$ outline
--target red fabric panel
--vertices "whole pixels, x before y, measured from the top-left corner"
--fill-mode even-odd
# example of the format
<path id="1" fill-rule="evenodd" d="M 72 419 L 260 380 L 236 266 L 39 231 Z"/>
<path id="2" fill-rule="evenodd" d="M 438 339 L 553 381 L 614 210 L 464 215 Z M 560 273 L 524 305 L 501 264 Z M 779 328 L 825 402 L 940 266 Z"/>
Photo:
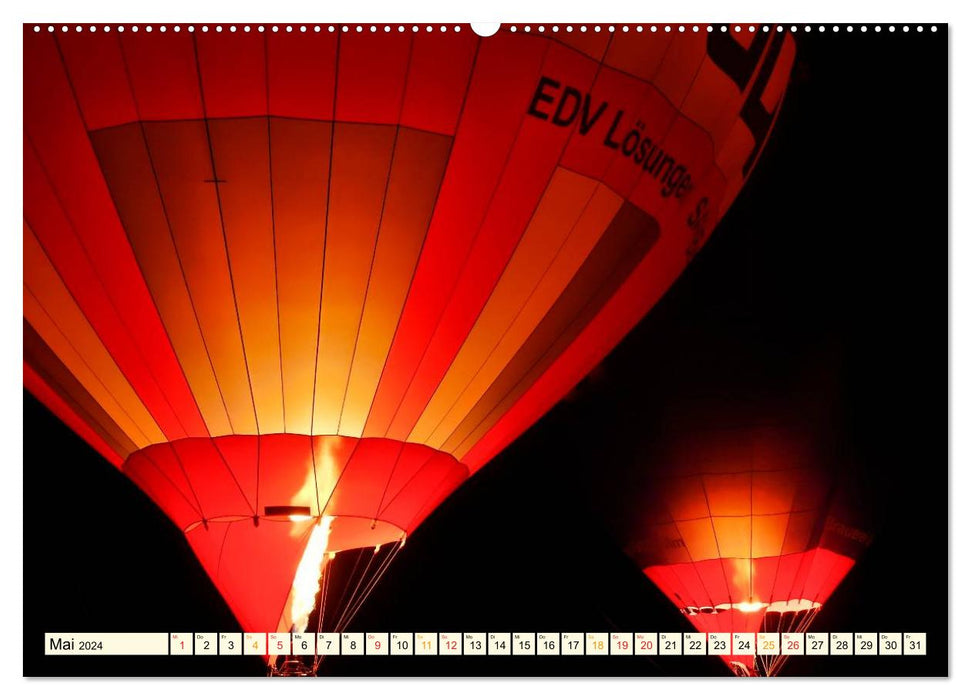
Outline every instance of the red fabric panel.
<path id="1" fill-rule="evenodd" d="M 160 461 L 140 453 L 135 453 L 126 460 L 122 470 L 154 501 L 181 530 L 193 523 L 199 521 L 202 517 L 191 494 L 187 494 L 173 478 L 178 470 L 167 469 L 160 465 Z"/>
<path id="2" fill-rule="evenodd" d="M 180 528 L 187 528 L 190 524 L 206 517 L 205 509 L 201 505 L 189 481 L 186 471 L 177 454 L 167 445 L 160 445 L 153 449 L 145 449 L 135 454 L 140 454 L 166 480 L 191 507 L 197 516 L 190 520 L 174 520 Z M 168 505 L 167 499 L 162 499 L 156 502 L 164 508 Z M 126 460 L 125 471 L 129 469 L 129 464 Z M 130 456 L 129 461 L 135 462 Z"/>
<path id="3" fill-rule="evenodd" d="M 194 43 L 191 33 L 184 32 L 121 34 L 120 40 L 132 86 L 132 90 L 140 118 L 147 121 L 162 120 L 196 119 L 203 118 L 203 113 Z"/>
<path id="4" fill-rule="evenodd" d="M 399 120 L 412 39 L 408 34 L 347 33 L 340 36 L 339 43 L 340 56 L 338 66 L 336 113 L 337 121 L 377 124 L 396 124 Z"/>
<path id="5" fill-rule="evenodd" d="M 811 554 L 812 558 L 800 587 L 794 590 L 793 594 L 823 603 L 831 596 L 835 589 L 849 572 L 855 562 L 848 557 L 820 548 L 806 553 L 807 559 Z"/>
<path id="6" fill-rule="evenodd" d="M 411 533 L 456 489 L 462 484 L 467 477 L 467 473 L 464 469 L 456 470 L 453 465 L 439 481 L 439 485 L 436 491 L 432 492 L 425 500 L 424 506 L 413 516 L 406 530 Z"/>
<path id="7" fill-rule="evenodd" d="M 138 117 L 125 69 L 117 32 L 104 33 L 98 32 L 91 36 L 81 33 L 69 32 L 59 37 L 57 41 L 87 129 L 92 131 L 100 128 L 137 121 Z"/>
<path id="8" fill-rule="evenodd" d="M 467 476 L 466 470 L 447 455 L 439 453 L 427 462 L 394 494 L 386 496 L 380 517 L 396 524 L 409 532 L 416 528 L 432 510 L 464 481 Z"/>
<path id="9" fill-rule="evenodd" d="M 241 517 L 254 515 L 254 506 L 246 500 L 231 471 L 216 448 L 213 440 L 204 439 L 186 439 L 158 447 L 172 452 L 184 471 L 202 508 L 203 515 L 208 518 L 232 516 Z M 145 452 L 154 449 L 149 447 Z"/>
<path id="10" fill-rule="evenodd" d="M 294 573 L 302 556 L 313 522 L 296 523 L 264 521 L 256 528 L 250 520 L 227 523 L 211 523 L 208 529 L 197 527 L 187 534 L 187 538 L 194 551 L 202 552 L 202 564 L 236 616 L 244 632 L 264 632 L 277 630 L 292 584 Z"/>
<path id="11" fill-rule="evenodd" d="M 755 598 L 761 601 L 769 601 L 776 599 L 777 595 L 785 595 L 784 591 L 788 589 L 778 585 L 780 578 L 781 569 L 786 557 L 768 557 L 757 559 L 752 562 L 752 587 Z M 792 596 L 786 596 L 787 599 Z"/>
<path id="12" fill-rule="evenodd" d="M 405 97 L 400 119 L 401 125 L 451 135 L 455 133 L 460 111 L 471 75 L 474 59 L 480 40 L 473 32 L 463 31 L 459 33 L 420 33 L 414 37 Z"/>
<path id="13" fill-rule="evenodd" d="M 267 66 L 269 85 L 269 109 L 271 115 L 324 120 L 332 120 L 334 113 L 334 93 L 338 41 L 336 34 L 324 31 L 293 34 L 271 33 L 267 38 Z"/>
<path id="14" fill-rule="evenodd" d="M 210 28 L 210 32 L 195 32 L 196 53 L 203 93 L 206 116 L 210 118 L 248 116 L 262 116 L 267 114 L 267 98 L 265 41 L 263 35 L 251 32 L 217 33 Z"/>
<path id="15" fill-rule="evenodd" d="M 395 464 L 393 472 L 387 483 L 387 487 L 382 502 L 382 507 L 389 503 L 414 476 L 440 454 L 433 449 L 413 444 L 410 449 L 402 451 Z"/>
<path id="16" fill-rule="evenodd" d="M 258 479 L 261 442 L 269 436 L 254 441 L 251 436 L 232 436 L 222 436 L 218 441 L 214 441 L 213 445 L 222 461 L 230 471 L 234 482 L 238 486 L 247 502 L 256 507 L 258 496 Z M 310 438 L 305 436 L 304 440 L 309 444 Z"/>
<path id="17" fill-rule="evenodd" d="M 405 444 L 389 440 L 362 440 L 357 447 L 351 460 L 345 467 L 333 495 L 326 507 L 326 514 L 339 516 L 344 515 L 362 517 L 373 519 L 377 517 L 382 497 L 395 465 Z"/>

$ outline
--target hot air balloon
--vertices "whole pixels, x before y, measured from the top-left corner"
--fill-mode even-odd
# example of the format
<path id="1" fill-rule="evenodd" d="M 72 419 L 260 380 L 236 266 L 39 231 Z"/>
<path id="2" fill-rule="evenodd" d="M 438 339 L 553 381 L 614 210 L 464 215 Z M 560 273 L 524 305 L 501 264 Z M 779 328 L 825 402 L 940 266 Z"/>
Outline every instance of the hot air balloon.
<path id="1" fill-rule="evenodd" d="M 861 477 L 806 420 L 780 410 L 759 413 L 713 401 L 691 403 L 690 418 L 666 423 L 659 445 L 641 455 L 650 464 L 638 498 L 639 522 L 630 532 L 626 551 L 664 595 L 682 611 L 696 630 L 707 633 L 804 632 L 871 541 L 871 520 Z M 792 652 L 778 648 L 727 648 L 722 658 L 737 675 L 776 675 Z M 763 644 L 781 644 L 781 639 L 764 639 Z"/>
<path id="2" fill-rule="evenodd" d="M 188 26 L 26 27 L 24 37 L 24 386 L 153 499 L 181 531 L 246 632 L 301 631 L 315 614 L 341 630 L 409 535 L 444 498 L 557 402 L 650 309 L 697 251 L 744 183 L 774 122 L 794 56 L 793 38 L 777 32 L 649 34 L 640 30 L 518 32 L 510 26 L 485 39 L 464 27 Z M 342 596 L 331 597 L 327 572 L 349 559 Z"/>

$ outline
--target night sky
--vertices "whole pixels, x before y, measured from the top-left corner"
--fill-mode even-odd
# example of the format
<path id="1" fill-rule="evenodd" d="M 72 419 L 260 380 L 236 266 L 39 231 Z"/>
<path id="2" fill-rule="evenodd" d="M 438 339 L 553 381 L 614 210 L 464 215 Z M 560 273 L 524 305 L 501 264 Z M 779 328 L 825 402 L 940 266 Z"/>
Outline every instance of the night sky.
<path id="1" fill-rule="evenodd" d="M 624 554 L 613 527 L 619 513 L 637 508 L 620 487 L 633 470 L 651 469 L 636 457 L 672 408 L 692 396 L 799 398 L 814 386 L 831 398 L 827 415 L 840 452 L 869 485 L 862 507 L 872 510 L 874 542 L 815 620 L 815 631 L 928 632 L 928 657 L 792 657 L 784 675 L 947 675 L 948 630 L 948 476 L 945 335 L 947 196 L 947 33 L 801 33 L 793 79 L 775 131 L 748 184 L 705 247 L 658 305 L 593 373 L 521 438 L 456 492 L 411 537 L 350 628 L 359 631 L 693 631 L 688 622 Z M 235 657 L 86 658 L 42 656 L 44 631 L 231 631 L 239 628 L 177 529 L 142 493 L 29 395 L 24 394 L 24 675 L 264 675 L 261 659 Z M 729 675 L 717 657 L 334 657 L 323 662 L 321 675 Z"/>

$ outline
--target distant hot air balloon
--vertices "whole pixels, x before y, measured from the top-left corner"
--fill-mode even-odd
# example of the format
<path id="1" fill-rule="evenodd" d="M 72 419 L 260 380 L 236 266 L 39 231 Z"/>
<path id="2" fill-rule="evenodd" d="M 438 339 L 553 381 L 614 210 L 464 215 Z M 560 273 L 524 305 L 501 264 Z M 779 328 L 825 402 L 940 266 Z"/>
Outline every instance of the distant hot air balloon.
<path id="1" fill-rule="evenodd" d="M 775 417 L 750 423 L 726 416 L 723 427 L 702 419 L 693 429 L 668 429 L 663 446 L 649 457 L 651 476 L 645 480 L 640 503 L 641 521 L 626 548 L 647 576 L 686 616 L 698 631 L 710 633 L 804 632 L 870 542 L 864 507 L 846 466 L 830 464 L 806 428 Z M 775 675 L 789 656 L 786 649 L 731 648 L 721 657 L 738 675 Z"/>
<path id="2" fill-rule="evenodd" d="M 180 529 L 246 632 L 299 631 L 319 597 L 333 627 L 341 630 L 409 533 L 454 489 L 542 415 L 617 343 L 673 282 L 734 198 L 762 149 L 784 92 L 794 55 L 793 38 L 778 32 L 654 34 L 638 31 L 514 31 L 481 39 L 466 27 L 194 26 L 54 27 L 26 25 L 24 43 L 24 381 L 29 390 L 152 498 Z M 343 552 L 356 562 L 339 597 L 327 584 L 328 561 Z"/>

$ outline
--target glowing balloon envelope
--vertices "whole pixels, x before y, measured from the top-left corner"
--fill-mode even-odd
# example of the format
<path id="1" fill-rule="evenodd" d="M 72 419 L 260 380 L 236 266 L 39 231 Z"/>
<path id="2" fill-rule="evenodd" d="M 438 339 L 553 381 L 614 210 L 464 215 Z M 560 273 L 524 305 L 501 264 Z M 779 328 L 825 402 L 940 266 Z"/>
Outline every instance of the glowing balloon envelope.
<path id="1" fill-rule="evenodd" d="M 642 504 L 643 521 L 626 549 L 647 575 L 702 633 L 804 632 L 871 540 L 840 487 L 840 474 L 820 463 L 811 443 L 790 428 L 774 424 L 693 431 L 675 438 L 654 465 Z M 788 655 L 778 647 L 781 637 L 773 650 L 731 648 L 722 658 L 740 675 L 772 675 L 778 672 Z"/>
<path id="2" fill-rule="evenodd" d="M 327 27 L 172 26 L 57 32 L 24 27 L 24 384 L 31 392 L 149 495 L 183 532 L 245 631 L 285 631 L 306 624 L 306 596 L 316 597 L 321 569 L 339 552 L 373 550 L 372 577 L 438 503 L 552 406 L 625 335 L 677 277 L 736 195 L 762 148 L 784 93 L 795 49 L 788 34 L 515 32 L 507 26 L 488 39 L 454 27 L 329 31 Z M 352 595 L 334 624 L 361 602 Z"/>

